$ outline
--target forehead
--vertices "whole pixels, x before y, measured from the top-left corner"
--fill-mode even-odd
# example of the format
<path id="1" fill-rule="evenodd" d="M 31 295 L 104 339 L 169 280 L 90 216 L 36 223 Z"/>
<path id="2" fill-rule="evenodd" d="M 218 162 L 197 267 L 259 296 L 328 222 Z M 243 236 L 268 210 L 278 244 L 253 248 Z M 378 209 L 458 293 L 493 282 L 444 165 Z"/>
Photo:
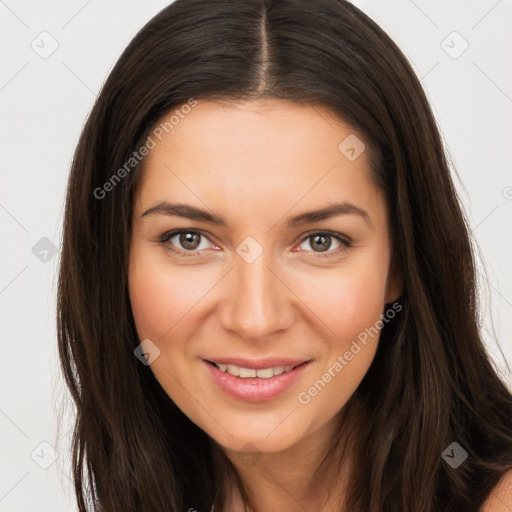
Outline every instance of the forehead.
<path id="1" fill-rule="evenodd" d="M 165 124 L 172 114 L 167 114 L 156 124 L 158 136 L 152 135 L 155 145 L 146 158 L 138 195 L 142 207 L 159 200 L 188 197 L 193 200 L 226 208 L 230 205 L 246 210 L 253 207 L 261 210 L 262 205 L 286 210 L 299 202 L 304 206 L 312 202 L 357 198 L 367 203 L 375 199 L 378 192 L 371 178 L 368 155 L 362 136 L 328 110 L 281 100 L 271 100 L 230 103 L 199 100 L 196 105 L 174 119 L 174 124 Z"/>

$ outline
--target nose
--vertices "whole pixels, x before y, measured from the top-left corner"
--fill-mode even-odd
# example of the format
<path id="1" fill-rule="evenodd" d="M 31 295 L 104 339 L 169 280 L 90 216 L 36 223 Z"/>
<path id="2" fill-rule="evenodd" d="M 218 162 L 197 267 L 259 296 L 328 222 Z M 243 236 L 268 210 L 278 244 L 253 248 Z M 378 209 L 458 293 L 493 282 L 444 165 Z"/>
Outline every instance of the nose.
<path id="1" fill-rule="evenodd" d="M 279 277 L 279 273 L 267 259 L 264 252 L 256 261 L 249 263 L 238 257 L 234 265 L 235 267 L 228 278 L 230 283 L 227 287 L 223 313 L 223 327 L 227 330 L 235 333 L 250 341 L 264 341 L 273 334 L 287 330 L 293 322 L 293 293 Z"/>

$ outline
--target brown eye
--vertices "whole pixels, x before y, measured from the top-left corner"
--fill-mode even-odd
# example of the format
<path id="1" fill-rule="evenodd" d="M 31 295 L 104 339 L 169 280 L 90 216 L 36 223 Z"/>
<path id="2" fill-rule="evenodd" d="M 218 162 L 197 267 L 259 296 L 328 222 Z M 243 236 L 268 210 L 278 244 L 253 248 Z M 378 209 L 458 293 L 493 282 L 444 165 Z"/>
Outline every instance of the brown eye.
<path id="1" fill-rule="evenodd" d="M 304 238 L 299 247 L 301 251 L 314 252 L 319 254 L 324 253 L 338 253 L 350 247 L 350 242 L 343 238 L 342 234 L 336 234 L 329 232 L 318 232 L 311 234 L 305 238 Z"/>
<path id="2" fill-rule="evenodd" d="M 315 235 L 309 238 L 311 248 L 316 252 L 322 252 L 327 250 L 330 248 L 332 241 L 332 237 L 324 235 Z"/>
<path id="3" fill-rule="evenodd" d="M 165 233 L 159 238 L 159 242 L 167 248 L 175 252 L 182 253 L 199 251 L 213 247 L 213 245 L 206 236 L 201 233 L 201 232 L 189 230 L 179 230 Z"/>
<path id="4" fill-rule="evenodd" d="M 179 235 L 179 241 L 182 247 L 189 250 L 196 250 L 200 243 L 200 239 L 201 235 L 197 233 L 191 232 L 184 232 Z"/>

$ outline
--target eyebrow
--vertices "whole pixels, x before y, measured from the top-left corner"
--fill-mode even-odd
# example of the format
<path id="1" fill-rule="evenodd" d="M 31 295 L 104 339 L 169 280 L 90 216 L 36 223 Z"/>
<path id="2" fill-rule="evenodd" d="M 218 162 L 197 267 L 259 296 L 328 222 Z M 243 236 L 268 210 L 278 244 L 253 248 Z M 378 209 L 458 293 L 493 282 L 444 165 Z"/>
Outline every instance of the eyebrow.
<path id="1" fill-rule="evenodd" d="M 357 215 L 363 218 L 370 227 L 372 226 L 371 220 L 369 214 L 364 210 L 349 202 L 333 203 L 324 208 L 318 210 L 302 213 L 288 220 L 288 226 L 293 227 L 328 219 L 340 215 Z"/>
<path id="2" fill-rule="evenodd" d="M 190 205 L 170 203 L 165 201 L 163 201 L 145 211 L 141 216 L 142 217 L 149 215 L 161 214 L 169 216 L 177 216 L 194 220 L 202 221 L 216 225 L 227 227 L 226 223 L 222 217 Z"/>
<path id="3" fill-rule="evenodd" d="M 341 215 L 357 215 L 364 219 L 371 228 L 372 224 L 369 214 L 364 210 L 349 202 L 342 202 L 340 203 L 335 203 L 321 209 L 302 213 L 290 218 L 287 223 L 289 227 L 295 227 L 324 220 Z M 190 205 L 178 203 L 170 203 L 166 201 L 162 201 L 150 208 L 143 213 L 141 217 L 160 214 L 170 216 L 177 216 L 193 220 L 197 220 L 224 227 L 228 227 L 226 221 L 220 216 Z"/>

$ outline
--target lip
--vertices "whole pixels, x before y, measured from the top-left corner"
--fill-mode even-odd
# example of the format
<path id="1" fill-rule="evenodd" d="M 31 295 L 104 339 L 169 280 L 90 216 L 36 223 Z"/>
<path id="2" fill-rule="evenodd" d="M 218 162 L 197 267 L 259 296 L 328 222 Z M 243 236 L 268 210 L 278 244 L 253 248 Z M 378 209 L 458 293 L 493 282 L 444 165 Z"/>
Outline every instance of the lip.
<path id="1" fill-rule="evenodd" d="M 255 403 L 271 400 L 284 392 L 288 389 L 298 380 L 312 361 L 295 361 L 298 366 L 287 372 L 268 379 L 256 378 L 241 378 L 222 371 L 206 360 L 202 360 L 202 364 L 204 364 L 212 379 L 227 395 L 242 401 Z M 246 360 L 240 359 L 221 359 L 223 360 L 214 361 L 223 364 L 233 364 L 247 368 L 261 369 L 276 366 L 285 366 L 290 365 L 294 366 L 292 360 L 279 359 L 265 360 L 250 363 Z M 289 364 L 280 364 L 284 362 Z M 275 364 L 276 360 L 279 364 Z M 257 367 L 253 365 L 260 365 Z"/>

